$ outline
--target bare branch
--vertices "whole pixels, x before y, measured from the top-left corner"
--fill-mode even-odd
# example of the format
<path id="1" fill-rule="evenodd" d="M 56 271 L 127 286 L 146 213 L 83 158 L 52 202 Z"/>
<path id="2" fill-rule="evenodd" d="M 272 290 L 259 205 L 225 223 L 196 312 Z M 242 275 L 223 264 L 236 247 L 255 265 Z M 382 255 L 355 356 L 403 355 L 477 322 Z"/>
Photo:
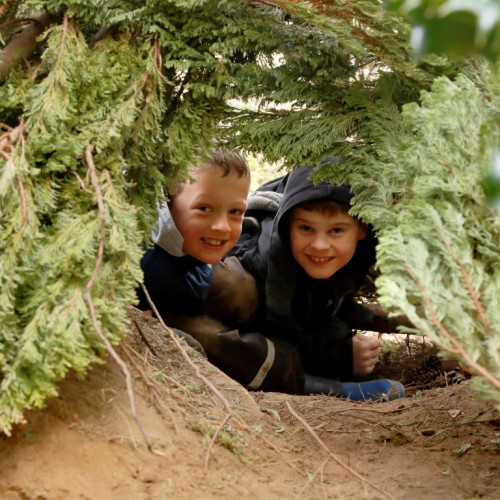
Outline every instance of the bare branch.
<path id="1" fill-rule="evenodd" d="M 353 469 L 349 466 L 333 453 L 330 450 L 314 431 L 308 423 L 301 417 L 295 412 L 288 401 L 286 401 L 286 405 L 291 414 L 298 420 L 319 444 L 328 454 L 331 458 L 364 484 L 370 486 L 384 495 L 393 500 L 396 500 L 393 496 L 383 490 L 372 482 L 364 478 Z"/>
<path id="2" fill-rule="evenodd" d="M 160 414 L 165 418 L 167 418 L 163 409 L 164 407 L 168 410 L 169 417 L 174 427 L 176 434 L 178 434 L 179 430 L 174 416 L 169 407 L 165 405 L 162 396 L 158 392 L 154 385 L 151 382 L 151 378 L 140 366 L 136 360 L 139 354 L 126 343 L 122 342 L 120 345 L 121 350 L 122 350 L 130 363 L 134 367 L 141 377 L 146 387 L 150 394 L 152 400 Z M 164 455 L 158 451 L 154 451 L 155 454 Z"/>
<path id="3" fill-rule="evenodd" d="M 19 19 L 14 19 L 0 24 L 0 30 L 11 26 L 32 24 L 36 22 L 36 19 L 30 18 L 21 18 Z M 0 7 L 0 17 L 2 14 L 2 10 Z"/>
<path id="4" fill-rule="evenodd" d="M 485 330 L 488 335 L 492 332 L 489 324 L 486 318 L 484 309 L 478 297 L 473 288 L 467 271 L 465 267 L 458 259 L 455 255 L 451 246 L 447 240 L 443 236 L 443 241 L 449 253 L 462 272 L 462 275 L 470 296 L 475 306 L 476 310 Z"/>
<path id="5" fill-rule="evenodd" d="M 224 426 L 231 417 L 231 414 L 228 413 L 220 424 L 216 431 L 214 433 L 207 449 L 207 451 L 204 464 L 205 469 L 208 469 L 208 464 L 211 450 L 220 432 L 223 428 Z"/>
<path id="6" fill-rule="evenodd" d="M 96 313 L 91 295 L 91 289 L 97 278 L 102 263 L 104 251 L 105 231 L 105 226 L 106 220 L 102 193 L 100 188 L 92 155 L 94 146 L 90 145 L 85 149 L 85 159 L 88 169 L 92 185 L 94 188 L 101 222 L 100 227 L 101 233 L 99 242 L 97 260 L 91 278 L 87 284 L 85 294 L 94 328 L 99 337 L 105 345 L 107 350 L 121 368 L 125 376 L 127 389 L 129 397 L 131 412 L 144 438 L 149 450 L 153 452 L 152 445 L 146 432 L 136 412 L 131 376 L 129 371 L 125 363 L 118 355 L 107 338 L 103 334 L 98 323 Z"/>
<path id="7" fill-rule="evenodd" d="M 152 300 L 144 284 L 141 281 L 140 285 L 151 308 L 160 323 L 164 328 L 186 361 L 193 369 L 197 377 L 209 387 L 212 391 L 221 401 L 228 412 L 233 416 L 233 413 L 228 401 L 217 388 L 213 385 L 211 381 L 202 374 L 199 368 L 191 359 L 174 333 L 165 323 Z"/>
<path id="8" fill-rule="evenodd" d="M 13 128 L 0 122 L 0 127 L 7 131 L 0 136 L 0 155 L 7 161 L 10 159 L 13 153 L 14 149 L 13 145 L 17 143 L 19 139 L 22 139 L 24 131 L 24 119 L 21 116 L 20 123 L 17 127 Z"/>
<path id="9" fill-rule="evenodd" d="M 11 40 L 0 54 L 0 82 L 4 80 L 13 68 L 14 68 L 24 60 L 29 58 L 34 51 L 37 45 L 37 38 L 49 25 L 60 22 L 62 18 L 62 12 L 55 14 L 43 14 L 39 17 L 29 26 Z"/>

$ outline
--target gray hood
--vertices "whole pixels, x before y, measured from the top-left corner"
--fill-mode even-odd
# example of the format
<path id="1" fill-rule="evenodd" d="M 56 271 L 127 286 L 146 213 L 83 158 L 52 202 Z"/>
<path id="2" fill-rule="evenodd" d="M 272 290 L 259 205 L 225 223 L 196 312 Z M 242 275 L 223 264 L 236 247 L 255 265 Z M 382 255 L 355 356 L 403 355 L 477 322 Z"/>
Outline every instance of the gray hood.
<path id="1" fill-rule="evenodd" d="M 174 257 L 184 257 L 186 254 L 183 250 L 184 239 L 176 227 L 167 203 L 163 203 L 158 209 L 158 214 L 159 216 L 156 230 L 152 230 L 152 236 L 153 242 Z"/>

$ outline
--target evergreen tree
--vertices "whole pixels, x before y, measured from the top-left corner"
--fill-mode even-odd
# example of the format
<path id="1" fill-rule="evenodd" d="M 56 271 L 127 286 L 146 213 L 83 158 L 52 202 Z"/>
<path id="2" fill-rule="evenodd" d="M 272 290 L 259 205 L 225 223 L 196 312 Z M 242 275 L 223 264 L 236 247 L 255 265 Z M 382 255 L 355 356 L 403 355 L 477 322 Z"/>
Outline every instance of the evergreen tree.
<path id="1" fill-rule="evenodd" d="M 379 289 L 383 302 L 410 316 L 418 330 L 457 350 L 447 334 L 460 342 L 459 355 L 470 365 L 484 369 L 482 388 L 484 396 L 499 399 L 500 349 L 498 318 L 499 282 L 498 219 L 486 209 L 480 180 L 498 142 L 499 77 L 495 67 L 486 63 L 452 65 L 445 57 L 430 55 L 416 62 L 408 49 L 410 26 L 378 0 L 289 2 L 281 0 L 185 0 L 111 1 L 0 0 L 0 27 L 4 46 L 0 58 L 0 428 L 8 434 L 27 408 L 41 406 L 70 368 L 83 375 L 91 362 L 99 362 L 104 348 L 99 332 L 116 344 L 126 331 L 125 310 L 134 303 L 142 244 L 147 243 L 164 187 L 186 175 L 186 164 L 203 155 L 214 142 L 221 142 L 293 166 L 318 163 L 328 155 L 342 156 L 342 163 L 318 169 L 316 176 L 349 181 L 357 194 L 355 212 L 373 224 L 379 236 Z"/>

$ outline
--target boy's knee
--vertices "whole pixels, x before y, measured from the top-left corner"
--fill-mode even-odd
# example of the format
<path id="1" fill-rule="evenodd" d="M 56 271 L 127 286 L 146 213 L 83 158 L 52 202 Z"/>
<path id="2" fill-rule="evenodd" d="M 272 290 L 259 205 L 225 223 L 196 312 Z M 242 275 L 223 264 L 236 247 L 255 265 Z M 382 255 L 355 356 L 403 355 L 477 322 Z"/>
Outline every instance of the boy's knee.
<path id="1" fill-rule="evenodd" d="M 257 310 L 258 302 L 258 294 L 255 280 L 252 275 L 245 270 L 238 259 L 233 256 L 229 256 L 220 263 L 214 266 L 211 285 L 209 294 L 204 304 L 204 312 L 207 314 L 233 325 L 241 325 L 247 323 L 253 316 Z"/>
<path id="2" fill-rule="evenodd" d="M 166 321 L 167 324 L 172 327 L 188 334 L 200 343 L 208 357 L 210 358 L 210 353 L 219 348 L 219 342 L 217 338 L 217 333 L 227 329 L 226 325 L 217 319 L 207 315 L 193 316 L 182 315 L 178 316 L 170 315 Z"/>
<path id="3" fill-rule="evenodd" d="M 283 392 L 293 394 L 302 394 L 304 389 L 304 371 L 299 353 L 294 346 L 285 341 L 277 339 L 272 339 L 258 333 L 241 334 L 236 330 L 225 332 L 220 332 L 218 336 L 224 349 L 223 359 L 218 360 L 221 369 L 251 390 L 257 390 Z"/>
<path id="4" fill-rule="evenodd" d="M 226 325 L 219 320 L 207 315 L 193 317 L 189 316 L 168 317 L 168 325 L 187 333 L 199 342 L 203 348 L 209 361 L 229 376 L 249 389 L 256 390 L 283 392 L 293 394 L 303 394 L 304 386 L 304 371 L 300 354 L 294 346 L 283 340 L 268 338 L 258 333 L 250 333 L 240 334 L 238 330 L 229 330 Z"/>

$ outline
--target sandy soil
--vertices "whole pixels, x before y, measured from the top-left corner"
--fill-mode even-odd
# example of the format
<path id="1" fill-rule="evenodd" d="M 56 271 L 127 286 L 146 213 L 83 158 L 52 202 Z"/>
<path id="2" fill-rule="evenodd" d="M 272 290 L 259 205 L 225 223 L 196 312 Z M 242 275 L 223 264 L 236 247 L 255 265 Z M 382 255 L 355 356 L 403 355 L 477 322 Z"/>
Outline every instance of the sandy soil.
<path id="1" fill-rule="evenodd" d="M 453 499 L 500 498 L 500 414 L 491 403 L 477 400 L 469 382 L 420 391 L 402 400 L 382 403 L 355 403 L 327 397 L 295 396 L 273 393 L 250 393 L 220 372 L 182 341 L 183 350 L 189 355 L 190 362 L 153 319 L 135 310 L 131 310 L 143 334 L 132 324 L 130 334 L 116 349 L 131 373 L 136 416 L 134 420 L 123 372 L 113 359 L 92 367 L 84 381 L 71 374 L 61 383 L 59 396 L 49 401 L 46 408 L 28 413 L 26 424 L 17 427 L 11 437 L 0 438 L 0 496 L 2 500 L 35 499 L 106 499 L 312 499 Z"/>

